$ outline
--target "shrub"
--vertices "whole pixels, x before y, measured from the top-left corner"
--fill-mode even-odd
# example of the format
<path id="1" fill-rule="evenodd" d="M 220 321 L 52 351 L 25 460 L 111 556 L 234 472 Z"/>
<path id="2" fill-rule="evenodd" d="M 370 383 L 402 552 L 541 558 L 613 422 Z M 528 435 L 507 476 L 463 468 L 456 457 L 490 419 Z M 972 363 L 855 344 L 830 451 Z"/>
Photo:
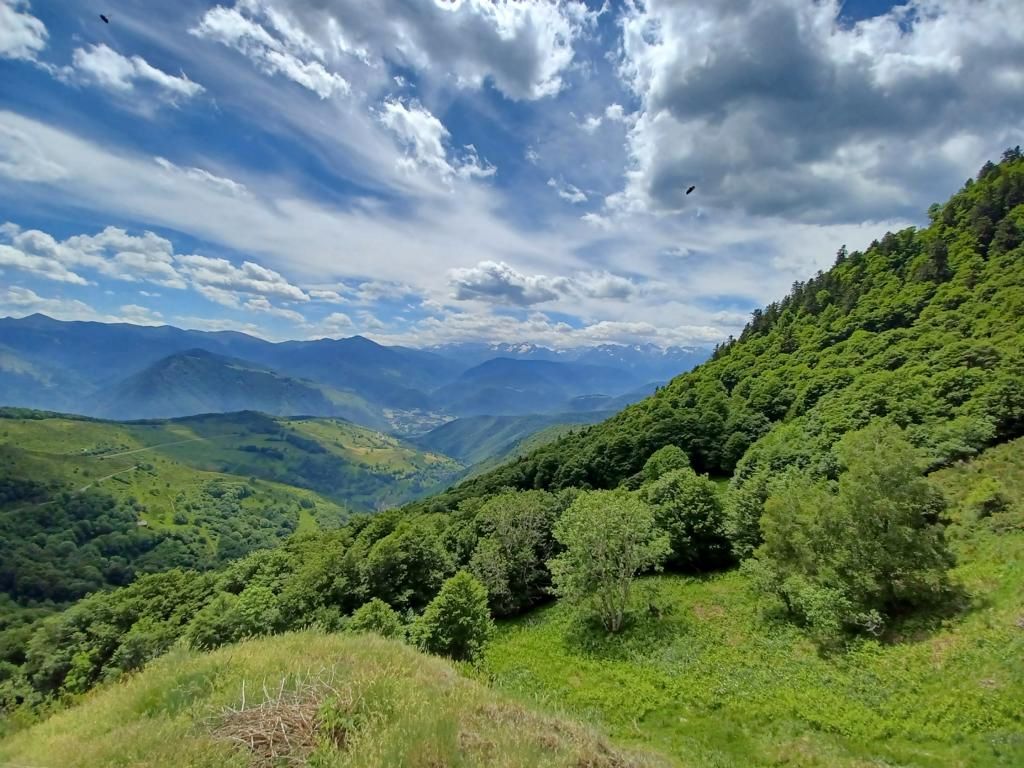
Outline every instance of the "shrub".
<path id="1" fill-rule="evenodd" d="M 378 598 L 374 598 L 361 606 L 355 611 L 346 625 L 346 630 L 354 632 L 372 632 L 388 638 L 395 638 L 404 636 L 404 627 L 401 618 L 397 612 L 386 603 Z"/>
<path id="2" fill-rule="evenodd" d="M 429 652 L 447 656 L 459 660 L 472 660 L 477 656 L 494 630 L 488 607 L 487 591 L 479 581 L 466 571 L 461 571 L 445 582 L 440 591 L 413 626 L 413 636 L 418 645 Z"/>
<path id="3" fill-rule="evenodd" d="M 966 520 L 976 521 L 1007 509 L 1011 505 L 1011 500 L 1002 485 L 995 477 L 982 477 L 972 488 L 962 504 Z"/>

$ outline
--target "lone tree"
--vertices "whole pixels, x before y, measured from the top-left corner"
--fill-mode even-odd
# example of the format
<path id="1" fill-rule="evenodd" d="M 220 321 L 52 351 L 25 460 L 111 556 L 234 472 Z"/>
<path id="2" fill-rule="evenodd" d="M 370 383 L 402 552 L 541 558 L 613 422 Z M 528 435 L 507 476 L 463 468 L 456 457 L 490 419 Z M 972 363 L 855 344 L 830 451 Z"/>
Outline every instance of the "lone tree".
<path id="1" fill-rule="evenodd" d="M 792 613 L 826 638 L 844 630 L 880 632 L 894 616 L 935 603 L 949 591 L 948 571 L 954 560 L 944 541 L 942 518 L 946 501 L 923 474 L 921 457 L 899 428 L 881 421 L 845 436 L 835 450 L 842 469 L 837 487 L 793 471 L 772 488 L 761 523 L 765 539 L 750 567 L 762 586 L 777 594 Z"/>
<path id="2" fill-rule="evenodd" d="M 428 605 L 422 615 L 413 626 L 412 634 L 418 645 L 429 652 L 447 656 L 459 660 L 471 660 L 476 657 L 494 630 L 488 607 L 487 589 L 467 571 L 461 571 L 444 583 L 439 593 Z"/>
<path id="3" fill-rule="evenodd" d="M 580 494 L 554 527 L 554 536 L 566 549 L 561 555 L 549 561 L 555 593 L 574 604 L 589 606 L 608 632 L 617 632 L 622 628 L 631 603 L 633 581 L 640 572 L 659 567 L 670 551 L 669 538 L 656 526 L 653 509 L 635 495 L 622 489 L 610 491 L 596 491 Z"/>

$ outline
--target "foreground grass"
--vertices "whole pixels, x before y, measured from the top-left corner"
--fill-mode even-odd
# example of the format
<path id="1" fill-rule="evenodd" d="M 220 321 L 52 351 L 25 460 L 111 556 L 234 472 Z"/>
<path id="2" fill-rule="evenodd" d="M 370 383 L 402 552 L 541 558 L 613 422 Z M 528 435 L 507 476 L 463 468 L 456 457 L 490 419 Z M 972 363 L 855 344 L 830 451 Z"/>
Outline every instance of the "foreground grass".
<path id="1" fill-rule="evenodd" d="M 130 680 L 93 693 L 76 706 L 0 744 L 0 763 L 47 768 L 81 768 L 190 766 L 212 768 L 306 764 L 318 766 L 638 766 L 661 764 L 654 758 L 618 748 L 590 728 L 524 708 L 458 674 L 448 662 L 423 655 L 400 643 L 370 636 L 299 633 L 243 643 L 206 655 L 175 651 Z"/>
<path id="2" fill-rule="evenodd" d="M 976 522 L 959 521 L 949 531 L 960 562 L 955 574 L 971 596 L 971 608 L 954 615 L 903 623 L 889 637 L 857 641 L 839 652 L 824 655 L 796 627 L 766 619 L 739 571 L 699 579 L 665 576 L 647 580 L 645 586 L 655 592 L 667 615 L 640 619 L 620 638 L 607 638 L 581 627 L 562 605 L 554 605 L 505 625 L 486 653 L 484 672 L 498 687 L 603 725 L 614 737 L 655 747 L 685 766 L 1024 766 L 1024 441 L 994 449 L 974 463 L 941 472 L 937 478 L 956 503 L 968 494 L 972 483 L 985 476 L 997 476 L 1014 503 L 1010 510 Z"/>

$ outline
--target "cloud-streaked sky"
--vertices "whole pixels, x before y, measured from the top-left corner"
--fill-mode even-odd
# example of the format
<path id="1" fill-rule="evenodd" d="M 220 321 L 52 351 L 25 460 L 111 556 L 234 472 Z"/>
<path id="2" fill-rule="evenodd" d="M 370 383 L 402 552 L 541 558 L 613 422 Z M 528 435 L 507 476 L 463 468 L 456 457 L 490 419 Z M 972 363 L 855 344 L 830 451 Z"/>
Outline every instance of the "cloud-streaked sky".
<path id="1" fill-rule="evenodd" d="M 629 0 L 602 4 L 577 0 L 229 0 L 223 2 L 119 0 L 104 8 L 58 0 L 0 0 L 0 315 L 31 314 L 248 331 L 274 339 L 363 334 L 381 341 L 422 345 L 458 340 L 529 341 L 564 347 L 603 342 L 710 343 L 738 330 L 752 309 L 785 294 L 792 282 L 830 265 L 839 246 L 862 247 L 889 229 L 922 223 L 927 207 L 954 192 L 983 162 L 1024 141 L 1024 29 L 1017 0 L 916 0 L 900 5 L 874 0 Z"/>

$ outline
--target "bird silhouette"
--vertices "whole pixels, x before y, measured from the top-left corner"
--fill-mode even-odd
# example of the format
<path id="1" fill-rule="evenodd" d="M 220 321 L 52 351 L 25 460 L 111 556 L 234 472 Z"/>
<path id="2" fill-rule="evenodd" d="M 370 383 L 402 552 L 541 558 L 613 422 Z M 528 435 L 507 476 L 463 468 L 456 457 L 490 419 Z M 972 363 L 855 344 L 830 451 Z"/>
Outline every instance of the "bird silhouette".
<path id="1" fill-rule="evenodd" d="M 102 21 L 107 24 L 109 24 L 110 23 L 108 18 L 105 14 L 100 14 L 99 16 Z"/>
<path id="2" fill-rule="evenodd" d="M 689 195 L 696 189 L 695 185 L 691 185 L 686 191 L 685 195 Z"/>

